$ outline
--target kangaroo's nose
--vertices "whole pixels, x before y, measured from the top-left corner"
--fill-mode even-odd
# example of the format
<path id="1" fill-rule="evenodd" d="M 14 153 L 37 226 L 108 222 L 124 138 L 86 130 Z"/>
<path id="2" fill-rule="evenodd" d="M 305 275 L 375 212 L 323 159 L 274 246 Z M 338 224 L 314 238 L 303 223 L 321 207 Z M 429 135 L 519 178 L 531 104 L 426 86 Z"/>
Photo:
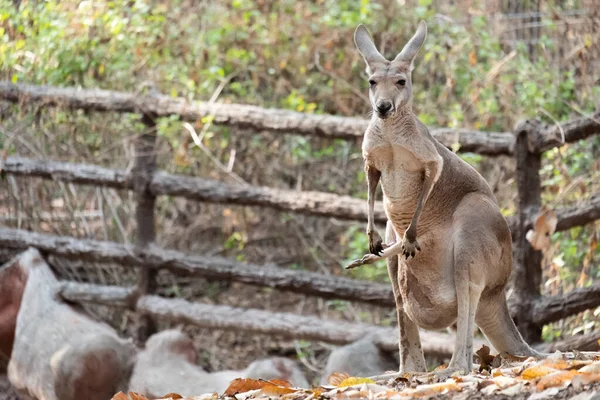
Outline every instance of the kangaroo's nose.
<path id="1" fill-rule="evenodd" d="M 392 107 L 392 103 L 389 101 L 381 101 L 377 106 L 377 110 L 379 114 L 384 115 L 388 113 L 388 111 L 390 111 Z"/>

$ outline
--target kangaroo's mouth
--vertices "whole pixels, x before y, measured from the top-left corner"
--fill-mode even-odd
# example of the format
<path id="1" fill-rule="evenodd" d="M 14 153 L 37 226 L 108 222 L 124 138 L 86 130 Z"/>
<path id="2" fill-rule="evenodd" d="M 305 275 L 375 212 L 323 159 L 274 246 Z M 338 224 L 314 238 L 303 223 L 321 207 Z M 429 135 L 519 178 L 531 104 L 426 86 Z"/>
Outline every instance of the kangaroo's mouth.
<path id="1" fill-rule="evenodd" d="M 378 117 L 383 120 L 387 119 L 391 116 L 394 115 L 395 111 L 396 111 L 395 108 L 392 108 L 391 110 L 383 112 L 376 109 L 375 112 Z"/>
<path id="2" fill-rule="evenodd" d="M 386 119 L 395 112 L 396 108 L 392 101 L 386 100 L 382 100 L 374 107 L 375 111 L 379 118 L 384 119 Z"/>

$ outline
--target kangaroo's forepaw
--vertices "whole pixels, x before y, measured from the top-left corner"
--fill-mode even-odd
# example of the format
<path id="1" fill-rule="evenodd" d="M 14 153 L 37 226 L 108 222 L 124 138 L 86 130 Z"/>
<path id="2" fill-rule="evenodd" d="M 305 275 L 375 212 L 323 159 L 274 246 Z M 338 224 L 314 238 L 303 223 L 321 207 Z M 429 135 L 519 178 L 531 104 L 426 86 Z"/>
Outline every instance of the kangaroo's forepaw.
<path id="1" fill-rule="evenodd" d="M 362 258 L 352 261 L 346 268 L 346 269 L 350 269 L 358 267 L 363 265 L 372 263 L 381 258 L 373 254 L 367 254 L 362 257 Z"/>
<path id="2" fill-rule="evenodd" d="M 372 254 L 377 255 L 381 255 L 385 247 L 384 246 L 382 242 L 382 239 L 378 232 L 374 230 L 374 231 L 367 232 L 369 244 L 369 252 Z"/>
<path id="3" fill-rule="evenodd" d="M 402 249 L 402 253 L 405 257 L 407 260 L 410 256 L 414 258 L 417 252 L 421 250 L 420 246 L 417 241 L 418 240 L 410 241 L 405 238 L 403 244 Z"/>

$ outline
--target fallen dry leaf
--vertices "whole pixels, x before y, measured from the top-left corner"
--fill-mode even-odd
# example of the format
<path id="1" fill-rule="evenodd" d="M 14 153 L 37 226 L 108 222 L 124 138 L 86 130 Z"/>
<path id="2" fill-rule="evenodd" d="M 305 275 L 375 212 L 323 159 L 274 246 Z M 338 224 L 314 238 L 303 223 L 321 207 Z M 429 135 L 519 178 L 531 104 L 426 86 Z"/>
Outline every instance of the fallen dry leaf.
<path id="1" fill-rule="evenodd" d="M 406 393 L 413 397 L 427 397 L 432 396 L 438 394 L 443 394 L 451 392 L 458 392 L 462 390 L 458 384 L 454 382 L 448 383 L 443 383 L 424 385 L 419 386 L 414 389 L 406 389 L 400 393 L 402 394 Z"/>
<path id="2" fill-rule="evenodd" d="M 149 399 L 142 395 L 138 393 L 134 392 L 129 392 L 128 394 L 130 399 L 133 400 L 149 400 Z"/>
<path id="3" fill-rule="evenodd" d="M 566 371 L 561 371 L 551 374 L 545 376 L 540 379 L 535 387 L 540 391 L 542 391 L 550 388 L 555 387 L 563 388 L 569 385 L 574 376 L 578 374 L 578 371 L 574 370 L 570 370 Z"/>
<path id="4" fill-rule="evenodd" d="M 567 361 L 563 359 L 557 359 L 555 360 L 551 359 L 547 359 L 542 361 L 541 365 L 558 370 L 564 370 L 568 369 L 572 367 L 572 363 L 570 363 Z"/>
<path id="5" fill-rule="evenodd" d="M 246 378 L 239 378 L 232 381 L 224 393 L 225 396 L 234 396 L 237 394 L 260 389 L 262 394 L 269 396 L 278 396 L 295 392 L 297 390 L 291 389 L 292 385 L 288 382 L 283 380 L 273 380 L 269 381 L 263 380 L 258 380 Z"/>
<path id="6" fill-rule="evenodd" d="M 537 364 L 533 366 L 526 369 L 522 372 L 520 376 L 524 379 L 529 380 L 535 380 L 547 375 L 557 372 L 557 370 L 543 365 Z"/>
<path id="7" fill-rule="evenodd" d="M 600 382 L 600 374 L 590 374 L 582 373 L 584 374 L 579 374 L 573 377 L 572 382 L 573 387 L 577 390 L 581 389 L 583 386 L 598 382 Z"/>
<path id="8" fill-rule="evenodd" d="M 493 379 L 493 381 L 499 389 L 504 389 L 508 387 L 512 386 L 518 383 L 519 381 L 515 378 L 508 377 L 504 376 L 498 376 Z"/>
<path id="9" fill-rule="evenodd" d="M 134 392 L 128 392 L 127 396 L 126 394 L 122 392 L 117 392 L 119 393 L 115 394 L 111 400 L 149 400 L 149 399 L 142 395 L 138 393 Z"/>
<path id="10" fill-rule="evenodd" d="M 367 384 L 371 383 L 373 384 L 375 383 L 372 379 L 368 378 L 353 377 L 349 377 L 340 382 L 337 386 L 341 387 L 345 387 L 352 386 L 365 383 Z"/>
<path id="11" fill-rule="evenodd" d="M 259 394 L 265 396 L 281 396 L 283 395 L 297 392 L 296 390 L 292 389 L 289 387 L 280 386 L 273 384 L 266 384 L 261 390 Z"/>
<path id="12" fill-rule="evenodd" d="M 370 395 L 368 392 L 355 389 L 351 390 L 349 390 L 342 393 L 335 394 L 335 398 L 338 399 L 342 400 L 349 399 L 366 399 L 370 397 Z"/>
<path id="13" fill-rule="evenodd" d="M 350 377 L 348 374 L 335 372 L 330 375 L 327 379 L 327 381 L 330 385 L 335 386 L 339 386 L 341 382 Z"/>
<path id="14" fill-rule="evenodd" d="M 226 396 L 233 396 L 239 393 L 248 392 L 246 391 L 261 389 L 265 386 L 265 381 L 258 380 L 246 378 L 238 378 L 232 381 L 231 381 L 228 387 L 223 394 Z"/>
<path id="15" fill-rule="evenodd" d="M 482 372 L 484 370 L 491 371 L 491 365 L 495 358 L 495 356 L 490 355 L 490 349 L 488 346 L 484 345 L 475 353 L 478 358 L 479 358 L 480 362 L 479 372 Z"/>
<path id="16" fill-rule="evenodd" d="M 594 362 L 594 363 L 587 365 L 578 370 L 581 372 L 595 374 L 600 374 L 600 362 Z"/>
<path id="17" fill-rule="evenodd" d="M 175 399 L 173 400 L 181 399 L 184 397 L 176 393 L 169 393 L 163 396 L 162 395 L 162 399 Z"/>
<path id="18" fill-rule="evenodd" d="M 550 236 L 555 232 L 558 220 L 555 210 L 549 210 L 540 214 L 537 218 L 533 230 L 527 231 L 526 238 L 534 249 L 539 250 L 546 250 L 550 245 Z"/>
<path id="19" fill-rule="evenodd" d="M 523 387 L 525 386 L 525 382 L 517 382 L 516 384 L 512 385 L 500 390 L 499 393 L 508 396 L 515 396 L 523 391 Z"/>

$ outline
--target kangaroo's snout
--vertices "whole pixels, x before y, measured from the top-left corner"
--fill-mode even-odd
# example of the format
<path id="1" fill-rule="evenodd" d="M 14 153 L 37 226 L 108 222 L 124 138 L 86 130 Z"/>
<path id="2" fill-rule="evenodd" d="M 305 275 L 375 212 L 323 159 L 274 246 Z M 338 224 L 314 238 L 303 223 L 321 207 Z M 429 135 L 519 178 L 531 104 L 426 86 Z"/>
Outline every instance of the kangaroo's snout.
<path id="1" fill-rule="evenodd" d="M 384 100 L 382 101 L 381 101 L 377 104 L 376 109 L 377 113 L 380 118 L 384 119 L 388 117 L 393 108 L 393 105 L 391 101 Z"/>

